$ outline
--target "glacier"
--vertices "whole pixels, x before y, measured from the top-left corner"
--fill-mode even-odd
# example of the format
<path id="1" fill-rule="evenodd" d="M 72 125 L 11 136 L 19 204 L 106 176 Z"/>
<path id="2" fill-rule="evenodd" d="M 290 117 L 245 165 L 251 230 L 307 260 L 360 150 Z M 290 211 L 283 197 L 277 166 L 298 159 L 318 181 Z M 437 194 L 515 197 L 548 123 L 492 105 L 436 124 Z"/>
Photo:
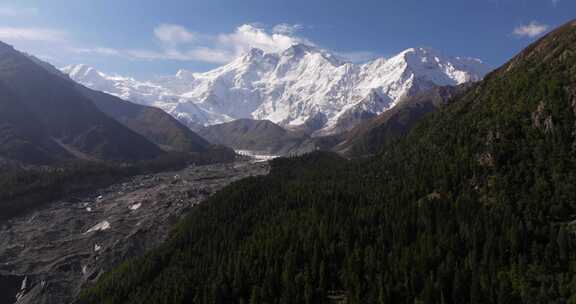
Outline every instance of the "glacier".
<path id="1" fill-rule="evenodd" d="M 109 75 L 83 64 L 64 67 L 62 71 L 72 79 L 93 89 L 106 92 L 136 103 L 158 107 L 169 113 L 193 129 L 208 125 L 216 124 L 242 118 L 269 120 L 288 129 L 303 129 L 314 135 L 327 135 L 342 132 L 351 128 L 360 120 L 378 115 L 394 106 L 402 97 L 412 95 L 436 85 L 454 85 L 481 80 L 490 69 L 480 59 L 447 56 L 429 48 L 409 48 L 390 58 L 379 58 L 360 64 L 349 62 L 323 49 L 303 44 L 296 44 L 281 52 L 272 53 L 254 48 L 227 64 L 207 72 L 199 73 L 181 70 L 174 75 L 143 81 L 119 75 Z"/>

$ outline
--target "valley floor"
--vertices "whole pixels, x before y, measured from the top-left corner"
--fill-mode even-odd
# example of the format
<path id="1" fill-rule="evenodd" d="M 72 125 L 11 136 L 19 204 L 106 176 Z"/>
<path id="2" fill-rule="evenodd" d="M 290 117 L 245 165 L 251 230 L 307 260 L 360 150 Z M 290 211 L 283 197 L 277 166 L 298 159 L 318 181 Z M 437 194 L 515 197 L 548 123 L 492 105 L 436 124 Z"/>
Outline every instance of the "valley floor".
<path id="1" fill-rule="evenodd" d="M 163 242 L 169 234 L 171 227 L 188 211 L 213 193 L 234 181 L 250 176 L 266 174 L 269 170 L 267 162 L 241 161 L 234 163 L 191 167 L 178 171 L 132 177 L 123 182 L 94 192 L 85 196 L 57 202 L 24 216 L 15 218 L 0 226 L 0 282 L 4 279 L 21 290 L 18 303 L 70 303 L 84 283 L 94 280 L 101 274 L 126 258 L 139 255 Z M 9 290 L 0 290 L 0 299 L 17 299 L 13 287 Z"/>

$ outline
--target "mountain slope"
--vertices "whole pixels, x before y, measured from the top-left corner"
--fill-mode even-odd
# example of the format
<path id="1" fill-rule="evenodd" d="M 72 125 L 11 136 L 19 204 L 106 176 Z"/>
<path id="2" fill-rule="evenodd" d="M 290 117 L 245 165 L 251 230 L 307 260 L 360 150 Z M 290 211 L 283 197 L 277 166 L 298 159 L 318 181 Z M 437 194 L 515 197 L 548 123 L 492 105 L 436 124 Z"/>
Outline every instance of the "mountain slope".
<path id="1" fill-rule="evenodd" d="M 457 87 L 446 86 L 442 87 L 435 86 L 432 89 L 420 92 L 412 96 L 408 96 L 402 99 L 399 103 L 389 110 L 381 114 L 374 118 L 359 124 L 349 131 L 343 134 L 344 140 L 331 150 L 349 156 L 355 156 L 378 153 L 387 143 L 393 142 L 396 139 L 403 136 L 428 113 L 433 112 L 444 106 L 452 99 L 466 89 L 468 85 L 462 85 Z"/>
<path id="2" fill-rule="evenodd" d="M 270 121 L 264 120 L 261 121 L 248 119 L 240 119 L 234 121 L 220 124 L 212 125 L 199 130 L 199 134 L 211 142 L 217 144 L 225 145 L 238 150 L 250 150 L 261 154 L 274 155 L 285 155 L 298 148 L 309 137 L 301 132 L 293 132 L 286 130 Z"/>
<path id="3" fill-rule="evenodd" d="M 151 158 L 161 154 L 161 150 L 141 136 L 133 132 L 98 110 L 91 102 L 74 89 L 74 84 L 47 71 L 23 54 L 15 50 L 10 46 L 0 42 L 0 81 L 15 97 L 16 106 L 29 113 L 30 121 L 23 119 L 13 123 L 19 124 L 21 128 L 35 128 L 44 132 L 36 135 L 46 140 L 54 142 L 76 157 L 121 160 L 134 160 Z M 35 123 L 37 126 L 22 126 Z"/>
<path id="4" fill-rule="evenodd" d="M 71 158 L 72 155 L 55 142 L 46 132 L 41 122 L 35 117 L 33 113 L 22 106 L 22 102 L 17 98 L 11 90 L 1 83 L 0 84 L 0 117 L 0 155 L 11 160 L 36 164 L 47 163 L 59 159 Z"/>
<path id="5" fill-rule="evenodd" d="M 69 66 L 62 70 L 73 79 L 91 88 L 119 96 L 124 99 L 143 104 L 157 106 L 190 125 L 208 125 L 244 118 L 260 120 L 269 120 L 286 128 L 307 126 L 319 135 L 339 133 L 352 128 L 357 122 L 381 113 L 394 105 L 401 97 L 414 94 L 435 85 L 453 85 L 480 80 L 488 70 L 479 60 L 445 56 L 433 50 L 421 48 L 408 49 L 389 59 L 380 58 L 367 63 L 358 65 L 340 60 L 324 50 L 301 44 L 297 44 L 280 53 L 267 53 L 255 48 L 224 66 L 204 73 L 195 73 L 180 71 L 174 76 L 143 82 L 131 78 L 107 75 L 85 65 Z"/>
<path id="6" fill-rule="evenodd" d="M 77 89 L 93 102 L 100 110 L 109 116 L 117 120 L 127 127 L 163 148 L 167 150 L 172 150 L 190 152 L 204 152 L 209 147 L 210 143 L 168 114 L 160 109 L 152 107 L 135 104 L 105 93 L 89 89 L 81 85 L 77 85 Z"/>
<path id="7" fill-rule="evenodd" d="M 183 125 L 171 116 L 160 109 L 148 106 L 144 106 L 126 101 L 112 95 L 90 89 L 80 84 L 75 84 L 76 89 L 95 104 L 104 113 L 166 150 L 172 150 L 188 152 L 201 152 L 206 150 L 210 144 L 204 139 L 199 136 Z M 49 72 L 70 81 L 72 81 L 68 76 L 50 64 L 30 55 L 29 54 L 29 58 L 44 68 Z"/>
<path id="8" fill-rule="evenodd" d="M 574 236 L 576 213 L 576 158 L 574 151 L 576 116 L 576 21 L 572 21 L 541 39 L 448 105 L 423 120 L 404 138 L 375 157 L 361 161 L 347 162 L 332 155 L 316 153 L 299 158 L 275 160 L 270 176 L 245 180 L 227 188 L 191 213 L 165 245 L 141 258 L 132 260 L 101 278 L 93 288 L 82 293 L 85 303 L 236 303 L 241 302 L 322 303 L 573 303 L 576 299 L 576 240 Z"/>

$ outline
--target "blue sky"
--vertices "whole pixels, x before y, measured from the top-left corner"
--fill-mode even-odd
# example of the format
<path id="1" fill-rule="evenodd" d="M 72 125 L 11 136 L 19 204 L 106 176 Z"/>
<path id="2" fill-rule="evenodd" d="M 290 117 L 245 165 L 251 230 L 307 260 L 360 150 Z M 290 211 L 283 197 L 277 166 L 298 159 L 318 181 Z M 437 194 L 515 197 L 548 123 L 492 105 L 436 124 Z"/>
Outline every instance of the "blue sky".
<path id="1" fill-rule="evenodd" d="M 292 43 L 305 42 L 336 52 L 358 62 L 377 56 L 389 56 L 409 47 L 431 47 L 449 55 L 477 57 L 495 68 L 549 30 L 576 17 L 576 0 L 396 0 L 392 1 L 336 0 L 194 0 L 190 1 L 84 0 L 52 0 L 48 1 L 2 0 L 0 4 L 0 39 L 61 67 L 68 64 L 85 63 L 109 73 L 116 73 L 142 78 L 171 74 L 182 68 L 194 71 L 204 71 L 225 63 L 251 46 L 277 51 Z"/>

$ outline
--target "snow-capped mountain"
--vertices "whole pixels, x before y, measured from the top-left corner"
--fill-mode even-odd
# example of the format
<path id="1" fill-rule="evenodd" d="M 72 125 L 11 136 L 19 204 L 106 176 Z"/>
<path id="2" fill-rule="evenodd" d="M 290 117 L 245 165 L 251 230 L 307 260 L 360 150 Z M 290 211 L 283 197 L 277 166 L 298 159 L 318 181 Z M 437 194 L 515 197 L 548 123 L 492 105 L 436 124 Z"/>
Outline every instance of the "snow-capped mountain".
<path id="1" fill-rule="evenodd" d="M 74 80 L 94 89 L 104 91 L 134 102 L 159 107 L 190 125 L 208 125 L 241 118 L 266 119 L 289 128 L 305 126 L 318 134 L 329 134 L 350 129 L 359 120 L 379 114 L 395 105 L 402 96 L 411 95 L 428 88 L 432 85 L 453 85 L 480 80 L 489 69 L 478 59 L 445 56 L 433 50 L 424 48 L 410 48 L 388 59 L 381 58 L 362 64 L 352 64 L 324 50 L 302 44 L 297 44 L 279 53 L 267 53 L 259 49 L 253 49 L 226 65 L 204 73 L 195 73 L 181 70 L 176 75 L 145 82 L 126 77 L 107 75 L 85 65 L 68 66 L 62 70 Z"/>

